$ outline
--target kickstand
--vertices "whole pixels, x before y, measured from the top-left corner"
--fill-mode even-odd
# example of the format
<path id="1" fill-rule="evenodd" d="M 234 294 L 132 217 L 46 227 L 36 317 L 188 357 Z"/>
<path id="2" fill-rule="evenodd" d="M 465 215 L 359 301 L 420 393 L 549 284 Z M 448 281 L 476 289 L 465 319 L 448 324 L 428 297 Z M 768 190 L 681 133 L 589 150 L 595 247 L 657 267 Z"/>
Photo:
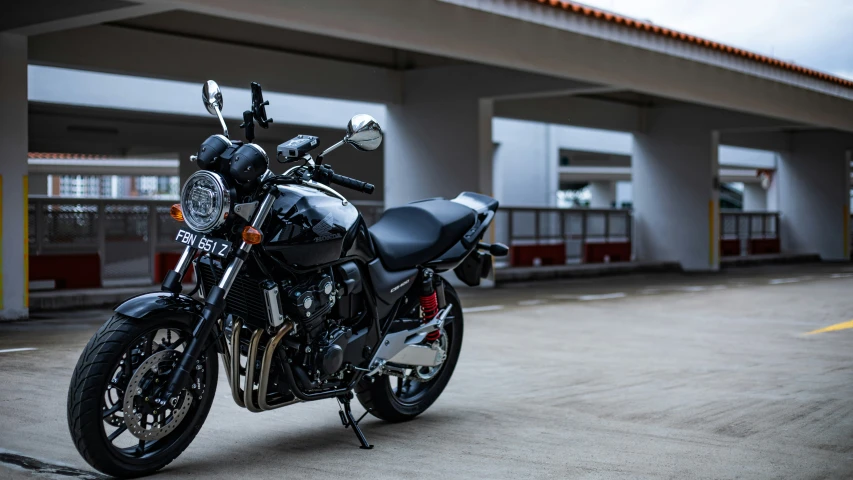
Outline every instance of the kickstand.
<path id="1" fill-rule="evenodd" d="M 337 398 L 340 408 L 339 413 L 342 423 L 346 429 L 352 426 L 354 432 L 361 444 L 360 449 L 372 449 L 374 446 L 369 443 L 358 425 L 360 422 L 369 411 L 365 412 L 358 420 L 355 419 L 350 406 L 350 402 L 354 395 L 350 392 Z"/>

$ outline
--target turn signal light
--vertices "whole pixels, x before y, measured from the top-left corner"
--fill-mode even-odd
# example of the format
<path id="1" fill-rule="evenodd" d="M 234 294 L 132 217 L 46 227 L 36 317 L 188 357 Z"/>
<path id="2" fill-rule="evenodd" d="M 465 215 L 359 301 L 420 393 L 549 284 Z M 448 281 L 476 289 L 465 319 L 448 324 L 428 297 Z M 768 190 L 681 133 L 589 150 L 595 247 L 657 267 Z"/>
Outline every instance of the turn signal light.
<path id="1" fill-rule="evenodd" d="M 184 218 L 181 206 L 180 204 L 175 204 L 170 207 L 170 216 L 174 219 L 179 222 L 183 222 Z"/>
<path id="2" fill-rule="evenodd" d="M 246 226 L 242 232 L 242 239 L 247 243 L 252 245 L 256 245 L 262 243 L 263 236 L 261 232 L 255 228 L 250 226 Z"/>

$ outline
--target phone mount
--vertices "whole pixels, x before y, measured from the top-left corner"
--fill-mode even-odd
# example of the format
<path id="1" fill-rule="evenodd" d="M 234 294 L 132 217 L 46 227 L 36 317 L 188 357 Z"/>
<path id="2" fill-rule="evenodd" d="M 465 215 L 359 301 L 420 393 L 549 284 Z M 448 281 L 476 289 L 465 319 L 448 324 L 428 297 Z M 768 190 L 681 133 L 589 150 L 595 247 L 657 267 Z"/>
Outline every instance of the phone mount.
<path id="1" fill-rule="evenodd" d="M 267 117 L 265 106 L 269 105 L 269 101 L 264 101 L 261 85 L 256 82 L 251 82 L 252 104 L 252 108 L 243 112 L 243 122 L 239 127 L 245 129 L 245 136 L 248 142 L 252 142 L 255 138 L 254 125 L 254 121 L 257 121 L 258 125 L 265 129 L 269 128 L 269 124 L 273 123 L 273 119 Z"/>

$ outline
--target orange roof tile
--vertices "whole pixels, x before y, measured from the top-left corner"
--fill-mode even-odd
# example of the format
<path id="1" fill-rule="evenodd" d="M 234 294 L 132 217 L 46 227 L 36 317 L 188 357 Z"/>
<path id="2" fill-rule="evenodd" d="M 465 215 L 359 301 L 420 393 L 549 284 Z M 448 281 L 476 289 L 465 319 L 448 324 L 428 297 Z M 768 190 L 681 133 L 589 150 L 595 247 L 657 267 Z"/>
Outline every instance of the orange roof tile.
<path id="1" fill-rule="evenodd" d="M 691 35 L 655 25 L 651 23 L 622 16 L 566 0 L 525 0 L 532 2 L 559 9 L 572 13 L 636 29 L 686 42 L 769 65 L 849 88 L 853 88 L 853 81 L 787 62 Z"/>
<path id="2" fill-rule="evenodd" d="M 104 155 L 81 154 L 71 153 L 56 153 L 34 152 L 28 152 L 28 158 L 31 159 L 104 159 L 115 158 Z"/>

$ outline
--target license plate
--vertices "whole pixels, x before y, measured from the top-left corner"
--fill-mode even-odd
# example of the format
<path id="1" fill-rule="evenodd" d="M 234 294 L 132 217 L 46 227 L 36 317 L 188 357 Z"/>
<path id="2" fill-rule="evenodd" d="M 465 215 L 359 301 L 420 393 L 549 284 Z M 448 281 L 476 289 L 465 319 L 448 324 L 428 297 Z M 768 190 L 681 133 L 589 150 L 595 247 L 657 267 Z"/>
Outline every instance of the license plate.
<path id="1" fill-rule="evenodd" d="M 231 243 L 221 239 L 206 237 L 205 235 L 186 229 L 180 229 L 175 237 L 175 241 L 198 249 L 216 256 L 222 257 L 227 256 L 231 249 Z"/>

